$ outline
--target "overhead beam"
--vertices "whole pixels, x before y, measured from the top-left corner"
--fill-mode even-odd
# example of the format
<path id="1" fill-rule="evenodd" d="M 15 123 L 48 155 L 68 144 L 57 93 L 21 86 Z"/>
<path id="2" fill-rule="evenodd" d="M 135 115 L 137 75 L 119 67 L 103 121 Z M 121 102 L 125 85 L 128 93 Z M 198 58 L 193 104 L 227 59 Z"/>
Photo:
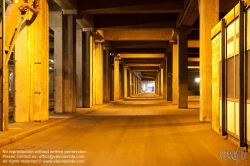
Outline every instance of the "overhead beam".
<path id="1" fill-rule="evenodd" d="M 141 78 L 154 79 L 156 78 L 154 77 L 142 76 Z"/>
<path id="2" fill-rule="evenodd" d="M 113 29 L 111 30 L 104 30 L 104 32 L 105 40 L 112 41 L 143 41 L 147 40 L 152 41 L 164 41 L 171 40 L 173 32 L 173 29 L 125 29 Z"/>
<path id="3" fill-rule="evenodd" d="M 100 29 L 107 29 L 114 28 L 112 29 L 121 28 L 143 28 L 141 29 L 150 28 L 176 28 L 176 22 L 177 14 L 173 13 L 167 14 L 162 13 L 160 14 L 148 13 L 146 14 L 97 14 L 94 16 L 95 28 Z"/>
<path id="4" fill-rule="evenodd" d="M 77 6 L 74 6 L 77 4 L 71 3 L 75 0 L 54 0 L 55 3 L 58 3 L 56 4 L 62 8 L 62 9 L 67 10 L 73 9 L 77 9 Z"/>
<path id="5" fill-rule="evenodd" d="M 199 15 L 198 0 L 190 0 L 185 10 L 181 15 L 180 13 L 178 18 L 176 27 L 192 27 L 196 20 L 198 19 Z"/>
<path id="6" fill-rule="evenodd" d="M 142 70 L 138 69 L 133 69 L 130 71 L 137 72 L 158 72 L 158 70 L 153 70 L 141 69 Z"/>
<path id="7" fill-rule="evenodd" d="M 90 28 L 94 27 L 94 25 L 93 18 L 89 17 L 87 19 L 84 17 L 80 18 L 82 19 L 76 19 L 76 22 L 83 28 Z"/>
<path id="8" fill-rule="evenodd" d="M 141 64 L 130 63 L 132 64 L 127 64 L 127 66 L 131 66 L 138 67 L 136 66 L 141 67 L 153 67 L 151 66 L 155 67 L 159 67 L 159 64 L 145 64 L 139 63 Z"/>
<path id="9" fill-rule="evenodd" d="M 188 62 L 199 62 L 200 60 L 200 58 L 195 58 L 193 57 L 191 58 L 192 57 L 188 58 Z"/>
<path id="10" fill-rule="evenodd" d="M 121 58 L 163 58 L 166 56 L 163 54 L 119 54 Z"/>
<path id="11" fill-rule="evenodd" d="M 111 46 L 114 48 L 166 48 L 168 46 L 169 42 L 167 41 L 138 41 L 140 42 L 136 41 L 119 41 L 117 42 L 111 42 Z"/>
<path id="12" fill-rule="evenodd" d="M 199 48 L 200 44 L 199 45 L 199 40 L 188 40 L 188 48 Z"/>
<path id="13" fill-rule="evenodd" d="M 86 0 L 77 0 L 84 3 L 79 3 L 79 10 L 85 11 L 86 10 L 99 9 L 103 9 L 118 8 L 128 6 L 126 7 L 141 6 L 154 5 L 166 3 L 171 4 L 170 8 L 169 6 L 163 6 L 169 9 L 172 7 L 174 10 L 175 8 L 179 9 L 184 6 L 184 4 L 183 0 L 178 0 L 172 1 L 174 0 L 169 1 L 163 0 L 135 0 L 125 0 L 127 1 L 121 0 L 116 1 L 112 0 L 105 0 L 105 4 L 103 0 L 90 0 L 92 1 Z M 161 8 L 161 6 L 158 7 Z"/>
<path id="14" fill-rule="evenodd" d="M 80 9 L 82 13 L 87 14 L 129 14 L 148 13 L 179 13 L 183 11 L 183 1 L 170 1 L 172 2 L 162 3 L 153 4 L 141 5 L 132 6 L 116 7 L 104 8 L 100 9 L 96 9 L 82 10 Z M 113 1 L 112 5 L 114 3 Z"/>

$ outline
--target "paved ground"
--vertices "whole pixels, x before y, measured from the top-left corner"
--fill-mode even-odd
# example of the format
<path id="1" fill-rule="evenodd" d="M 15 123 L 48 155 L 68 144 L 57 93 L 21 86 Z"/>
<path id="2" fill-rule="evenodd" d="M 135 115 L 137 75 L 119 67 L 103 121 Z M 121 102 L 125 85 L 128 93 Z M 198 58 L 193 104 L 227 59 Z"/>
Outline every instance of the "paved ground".
<path id="1" fill-rule="evenodd" d="M 238 149 L 238 160 L 242 151 L 235 145 L 211 130 L 211 123 L 199 123 L 199 110 L 198 103 L 196 98 L 190 98 L 189 109 L 179 109 L 170 102 L 167 102 L 153 94 L 147 93 L 123 100 L 110 103 L 110 105 L 91 112 L 87 112 L 83 109 L 78 109 L 80 115 L 57 125 L 8 145 L 0 147 L 0 161 L 14 163 L 19 161 L 19 165 L 54 165 L 75 165 L 98 166 L 173 166 L 185 165 L 190 166 L 197 166 L 242 165 L 250 165 L 250 157 L 249 153 L 242 157 L 243 161 L 228 160 L 221 160 L 221 154 L 224 159 L 231 153 L 235 154 Z M 20 162 L 34 162 L 33 164 L 25 164 Z M 71 164 L 68 162 L 78 162 L 82 164 Z M 0 165 L 12 165 L 14 164 L 2 163 Z M 53 164 L 46 164 L 49 162 L 58 162 Z"/>

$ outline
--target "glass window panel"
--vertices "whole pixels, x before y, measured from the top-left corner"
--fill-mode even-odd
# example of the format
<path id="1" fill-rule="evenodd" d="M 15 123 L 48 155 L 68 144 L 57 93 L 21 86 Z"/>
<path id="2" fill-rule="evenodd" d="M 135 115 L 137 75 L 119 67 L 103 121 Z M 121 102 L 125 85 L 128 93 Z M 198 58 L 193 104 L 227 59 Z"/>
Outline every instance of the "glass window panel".
<path id="1" fill-rule="evenodd" d="M 234 57 L 230 57 L 232 58 L 228 58 L 227 61 L 227 75 L 226 73 L 227 77 L 227 98 L 234 98 L 235 81 L 234 74 L 235 76 L 234 72 L 235 66 L 234 61 Z"/>
<path id="2" fill-rule="evenodd" d="M 235 46 L 234 42 L 235 26 L 235 21 L 233 22 L 232 23 L 228 25 L 227 30 L 227 56 L 229 56 L 233 54 L 235 50 L 234 46 Z"/>
<path id="3" fill-rule="evenodd" d="M 250 8 L 247 12 L 247 18 L 249 18 L 245 21 L 247 21 L 246 25 L 247 23 L 247 46 L 249 47 L 247 47 L 249 51 L 250 47 L 250 20 L 249 22 L 250 16 Z"/>
<path id="4" fill-rule="evenodd" d="M 235 98 L 238 99 L 239 99 L 239 55 L 236 55 L 235 58 Z"/>
<path id="5" fill-rule="evenodd" d="M 248 50 L 247 55 L 248 59 L 247 57 L 247 87 L 246 85 L 247 91 L 247 99 L 250 100 L 250 50 Z"/>
<path id="6" fill-rule="evenodd" d="M 236 19 L 235 22 L 235 52 L 239 52 L 239 19 Z"/>

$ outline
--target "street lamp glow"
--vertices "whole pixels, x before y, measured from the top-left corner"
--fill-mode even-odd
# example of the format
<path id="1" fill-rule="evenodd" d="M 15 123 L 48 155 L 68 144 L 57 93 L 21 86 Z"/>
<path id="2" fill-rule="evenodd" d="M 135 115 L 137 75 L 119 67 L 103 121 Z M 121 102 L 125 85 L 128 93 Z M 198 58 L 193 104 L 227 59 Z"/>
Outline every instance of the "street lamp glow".
<path id="1" fill-rule="evenodd" d="M 195 78 L 195 82 L 198 83 L 200 82 L 200 78 Z"/>

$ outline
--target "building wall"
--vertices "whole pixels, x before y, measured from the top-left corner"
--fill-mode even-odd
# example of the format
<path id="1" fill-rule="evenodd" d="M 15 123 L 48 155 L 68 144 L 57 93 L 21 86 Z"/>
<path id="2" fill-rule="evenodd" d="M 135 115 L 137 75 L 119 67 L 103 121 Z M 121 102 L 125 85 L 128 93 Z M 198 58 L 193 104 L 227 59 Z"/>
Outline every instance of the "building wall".
<path id="1" fill-rule="evenodd" d="M 239 139 L 240 124 L 239 117 L 239 93 L 240 87 L 239 83 L 240 79 L 239 52 L 239 18 L 237 15 L 237 7 L 235 7 L 234 18 L 230 22 L 228 21 L 229 17 L 225 17 L 227 21 L 226 28 L 225 39 L 225 47 L 226 55 L 225 61 L 226 65 L 225 70 L 226 80 L 225 84 L 226 88 L 226 122 L 227 133 L 233 138 L 237 140 Z M 212 31 L 212 49 L 213 47 L 212 56 L 213 57 L 212 64 L 212 77 L 213 81 L 212 90 L 212 127 L 216 132 L 221 132 L 222 124 L 222 102 L 221 98 L 222 96 L 221 92 L 223 87 L 221 71 L 222 69 L 221 48 L 222 50 L 221 34 L 221 30 L 213 36 L 213 30 L 218 29 L 220 22 Z M 244 31 L 246 49 L 245 53 L 246 75 L 246 104 L 245 117 L 246 121 L 245 125 L 248 144 L 250 143 L 250 132 L 248 132 L 250 128 L 250 71 L 250 39 L 249 35 L 250 31 L 250 25 L 249 21 L 250 13 L 249 9 L 245 11 L 245 19 L 246 31 Z M 231 12 L 229 16 L 232 16 Z"/>

